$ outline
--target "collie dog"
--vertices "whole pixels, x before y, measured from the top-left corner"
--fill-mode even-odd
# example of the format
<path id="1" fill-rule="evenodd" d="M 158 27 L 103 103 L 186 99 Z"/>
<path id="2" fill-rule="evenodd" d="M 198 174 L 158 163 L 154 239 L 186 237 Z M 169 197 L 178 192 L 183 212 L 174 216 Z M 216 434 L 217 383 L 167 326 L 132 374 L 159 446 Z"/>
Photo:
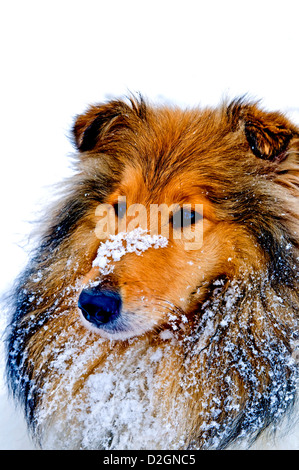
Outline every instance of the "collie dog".
<path id="1" fill-rule="evenodd" d="M 7 374 L 10 390 L 23 407 L 31 434 L 42 449 L 221 449 L 252 445 L 260 435 L 279 428 L 282 418 L 291 414 L 296 400 L 298 363 L 299 261 L 299 129 L 280 112 L 268 112 L 244 98 L 225 103 L 214 109 L 184 109 L 151 105 L 139 96 L 92 106 L 74 121 L 73 138 L 76 149 L 74 174 L 62 185 L 62 196 L 46 213 L 39 230 L 40 238 L 29 265 L 19 278 L 11 297 L 11 317 L 7 338 Z"/>

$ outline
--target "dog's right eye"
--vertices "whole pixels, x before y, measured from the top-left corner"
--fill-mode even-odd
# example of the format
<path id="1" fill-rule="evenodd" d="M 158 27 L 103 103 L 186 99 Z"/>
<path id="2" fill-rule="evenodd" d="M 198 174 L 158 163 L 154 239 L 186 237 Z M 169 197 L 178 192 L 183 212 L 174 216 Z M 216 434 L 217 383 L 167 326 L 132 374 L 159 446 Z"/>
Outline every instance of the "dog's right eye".
<path id="1" fill-rule="evenodd" d="M 175 212 L 170 220 L 171 223 L 174 229 L 181 229 L 188 226 L 193 225 L 198 221 L 202 219 L 202 215 L 197 212 L 193 210 L 186 209 L 182 207 L 179 211 Z"/>
<path id="2" fill-rule="evenodd" d="M 113 205 L 115 212 L 116 216 L 121 219 L 126 213 L 126 209 L 127 209 L 125 200 L 124 202 L 119 202 Z"/>

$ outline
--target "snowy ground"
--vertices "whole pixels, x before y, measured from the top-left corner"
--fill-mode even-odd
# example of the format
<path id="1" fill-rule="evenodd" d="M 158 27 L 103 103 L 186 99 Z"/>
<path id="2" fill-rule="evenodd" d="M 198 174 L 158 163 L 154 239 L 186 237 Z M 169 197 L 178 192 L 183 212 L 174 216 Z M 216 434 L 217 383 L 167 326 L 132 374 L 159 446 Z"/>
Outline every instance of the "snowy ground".
<path id="1" fill-rule="evenodd" d="M 2 69 L 0 93 L 1 164 L 0 187 L 2 222 L 0 253 L 2 264 L 0 275 L 0 291 L 5 292 L 27 260 L 27 237 L 31 230 L 31 221 L 38 218 L 38 210 L 54 193 L 48 186 L 59 181 L 70 173 L 68 156 L 73 150 L 67 137 L 75 115 L 83 111 L 88 103 L 139 91 L 152 100 L 175 102 L 181 105 L 216 105 L 224 97 L 234 97 L 247 93 L 251 97 L 261 99 L 266 108 L 284 110 L 299 124 L 298 64 L 297 55 L 299 35 L 297 21 L 299 10 L 298 0 L 286 0 L 282 3 L 277 0 L 253 0 L 249 4 L 235 0 L 220 1 L 179 0 L 121 1 L 85 0 L 84 5 L 78 0 L 53 0 L 47 3 L 36 0 L 2 2 L 0 18 L 1 62 Z M 23 420 L 7 397 L 4 382 L 0 379 L 0 449 L 27 449 L 33 447 L 27 436 Z M 299 430 L 284 440 L 284 448 L 299 448 Z M 0 367 L 3 372 L 4 355 L 1 343 L 0 356 Z M 4 328 L 6 319 L 3 313 L 0 319 L 0 330 Z"/>

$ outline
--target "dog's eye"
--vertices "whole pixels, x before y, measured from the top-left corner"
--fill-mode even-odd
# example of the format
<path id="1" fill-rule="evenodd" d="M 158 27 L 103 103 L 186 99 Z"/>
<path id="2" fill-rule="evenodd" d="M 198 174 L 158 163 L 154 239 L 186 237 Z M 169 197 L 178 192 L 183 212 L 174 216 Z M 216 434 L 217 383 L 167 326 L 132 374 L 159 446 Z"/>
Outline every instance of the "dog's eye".
<path id="1" fill-rule="evenodd" d="M 171 219 L 171 223 L 174 229 L 180 229 L 194 224 L 198 221 L 202 219 L 202 215 L 196 211 L 182 208 L 180 210 L 174 213 Z"/>
<path id="2" fill-rule="evenodd" d="M 127 206 L 126 208 L 126 203 L 124 200 L 123 202 L 119 202 L 114 205 L 115 215 L 116 213 L 117 217 L 121 219 L 125 214 L 126 212 Z"/>

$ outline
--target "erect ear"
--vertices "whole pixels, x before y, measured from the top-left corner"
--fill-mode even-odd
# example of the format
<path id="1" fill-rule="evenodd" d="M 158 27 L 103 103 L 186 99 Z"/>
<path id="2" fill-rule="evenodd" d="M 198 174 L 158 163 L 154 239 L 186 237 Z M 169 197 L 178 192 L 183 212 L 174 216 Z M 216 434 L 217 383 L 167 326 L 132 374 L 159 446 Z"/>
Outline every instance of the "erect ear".
<path id="1" fill-rule="evenodd" d="M 125 127 L 130 128 L 133 124 L 134 119 L 145 119 L 146 115 L 146 105 L 141 95 L 140 94 L 139 100 L 132 98 L 129 99 L 129 104 L 121 100 L 113 100 L 105 104 L 91 106 L 84 114 L 77 116 L 73 129 L 74 140 L 77 148 L 82 152 L 89 151 L 95 148 L 97 144 L 108 132 L 115 133 Z"/>
<path id="2" fill-rule="evenodd" d="M 84 114 L 77 116 L 73 129 L 73 133 L 75 141 L 75 146 L 82 152 L 93 150 L 96 145 L 100 137 L 104 135 L 113 124 L 117 124 L 118 127 L 124 125 L 124 120 L 122 117 L 131 110 L 127 104 L 121 101 L 112 101 L 107 104 L 92 106 Z"/>
<path id="3" fill-rule="evenodd" d="M 282 161 L 285 157 L 285 152 L 293 135 L 293 133 L 286 120 L 279 114 L 275 113 L 271 114 L 250 118 L 245 122 L 245 131 L 246 137 L 251 149 L 256 156 L 260 158 L 272 161 Z"/>
<path id="4" fill-rule="evenodd" d="M 293 136 L 298 136 L 298 130 L 285 116 L 278 112 L 266 112 L 262 111 L 255 105 L 244 104 L 240 101 L 235 102 L 235 112 L 238 108 L 239 119 L 243 120 L 246 138 L 251 150 L 256 157 L 278 163 L 286 158 L 286 151 Z"/>
<path id="5" fill-rule="evenodd" d="M 76 117 L 73 129 L 74 142 L 78 150 L 82 151 L 82 152 L 86 151 L 91 150 L 95 147 L 98 137 L 106 123 L 110 121 L 113 117 L 113 115 L 107 113 L 104 106 L 99 105 L 97 106 L 91 106 L 85 113 L 80 115 Z"/>
<path id="6" fill-rule="evenodd" d="M 104 134 L 115 119 L 122 115 L 124 111 L 125 103 L 118 101 L 117 101 L 102 105 L 91 106 L 84 114 L 77 116 L 73 129 L 73 133 L 77 149 L 82 152 L 93 150 L 96 145 L 100 136 Z"/>

